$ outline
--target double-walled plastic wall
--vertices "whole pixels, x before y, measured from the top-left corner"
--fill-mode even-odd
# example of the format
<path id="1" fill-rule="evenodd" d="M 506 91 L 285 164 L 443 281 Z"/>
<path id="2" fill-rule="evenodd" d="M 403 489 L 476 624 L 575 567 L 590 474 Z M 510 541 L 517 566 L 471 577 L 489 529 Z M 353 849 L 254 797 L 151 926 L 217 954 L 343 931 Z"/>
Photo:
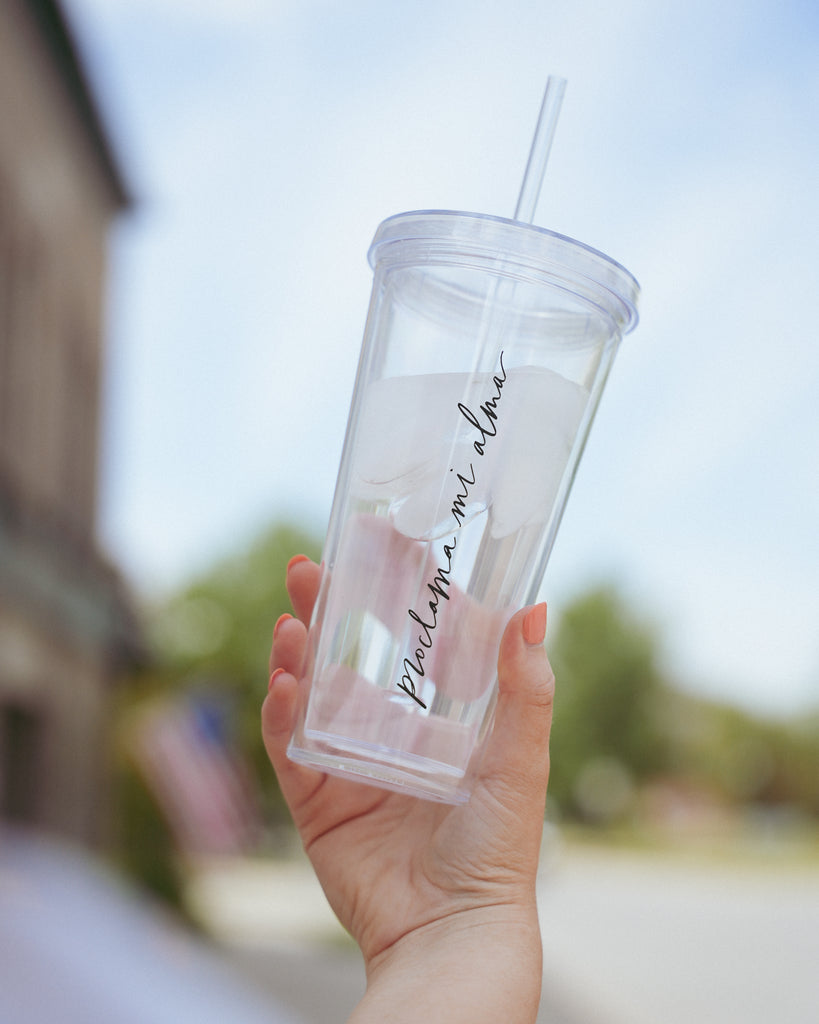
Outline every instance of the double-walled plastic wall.
<path id="1" fill-rule="evenodd" d="M 309 633 L 307 657 L 301 682 L 300 715 L 288 755 L 301 763 L 431 799 L 457 803 L 468 799 L 473 771 L 493 717 L 499 638 L 516 609 L 535 599 L 590 426 L 621 337 L 636 325 L 637 282 L 623 267 L 581 243 L 526 224 L 475 214 L 419 211 L 390 218 L 379 227 L 368 255 L 374 270 L 373 291 L 324 556 L 321 586 Z"/>

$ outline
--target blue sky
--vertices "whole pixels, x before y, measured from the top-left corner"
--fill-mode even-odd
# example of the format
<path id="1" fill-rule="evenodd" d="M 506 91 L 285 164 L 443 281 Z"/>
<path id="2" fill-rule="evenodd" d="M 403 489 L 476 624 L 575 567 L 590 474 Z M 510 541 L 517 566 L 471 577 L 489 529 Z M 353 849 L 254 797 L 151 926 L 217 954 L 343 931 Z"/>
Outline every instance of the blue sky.
<path id="1" fill-rule="evenodd" d="M 600 248 L 632 271 L 643 285 L 642 323 L 623 345 L 599 411 L 543 588 L 555 614 L 572 595 L 595 581 L 612 579 L 664 632 L 668 668 L 682 684 L 765 711 L 786 712 L 819 698 L 819 360 L 813 312 L 818 280 L 819 14 L 808 0 L 694 0 L 686 5 L 627 0 L 609 10 L 597 1 L 426 0 L 410 5 L 318 0 L 67 0 L 118 153 L 138 203 L 114 235 L 109 325 L 111 343 L 101 515 L 102 539 L 142 591 L 161 592 L 240 543 L 275 516 L 295 514 L 323 530 L 331 501 L 370 288 L 366 251 L 379 221 L 398 211 L 434 207 L 512 215 L 546 75 L 563 74 L 569 82 L 536 222 Z"/>

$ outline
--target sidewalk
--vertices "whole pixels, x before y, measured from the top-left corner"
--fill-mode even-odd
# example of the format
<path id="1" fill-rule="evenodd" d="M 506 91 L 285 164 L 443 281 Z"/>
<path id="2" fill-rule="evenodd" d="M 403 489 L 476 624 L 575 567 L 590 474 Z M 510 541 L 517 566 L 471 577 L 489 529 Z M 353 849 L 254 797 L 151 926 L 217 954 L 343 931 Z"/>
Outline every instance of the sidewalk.
<path id="1" fill-rule="evenodd" d="M 198 877 L 189 894 L 196 913 L 219 943 L 226 962 L 259 991 L 282 1002 L 308 1024 L 343 1024 L 363 994 L 366 985 L 363 965 L 357 949 L 332 913 L 307 861 L 300 859 L 290 862 L 247 862 L 213 867 Z M 538 1022 L 544 1024 L 606 1024 L 604 1019 L 576 1013 L 569 995 L 559 979 L 552 979 L 545 989 Z"/>
<path id="2" fill-rule="evenodd" d="M 778 869 L 743 864 L 687 861 L 681 857 L 570 847 L 553 850 L 539 880 L 539 906 L 544 939 L 544 988 L 539 1024 L 689 1024 L 693 1021 L 735 1024 L 814 1024 L 819 1003 L 819 866 Z M 359 955 L 331 912 L 306 860 L 283 863 L 267 862 L 214 866 L 198 878 L 191 891 L 193 906 L 224 949 L 227 960 L 259 988 L 286 1003 L 309 1024 L 340 1024 L 356 1003 L 365 985 Z"/>

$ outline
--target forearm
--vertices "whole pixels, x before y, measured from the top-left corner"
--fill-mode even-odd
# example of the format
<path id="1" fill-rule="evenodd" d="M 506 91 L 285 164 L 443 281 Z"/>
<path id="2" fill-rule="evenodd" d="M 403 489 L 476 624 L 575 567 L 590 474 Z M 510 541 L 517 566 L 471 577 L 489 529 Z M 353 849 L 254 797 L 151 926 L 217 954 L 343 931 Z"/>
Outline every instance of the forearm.
<path id="1" fill-rule="evenodd" d="M 540 933 L 535 908 L 489 908 L 451 917 L 405 937 L 368 966 L 367 992 L 350 1018 L 348 1024 L 498 1024 L 532 1024 L 536 1019 L 542 983 L 542 959 Z"/>

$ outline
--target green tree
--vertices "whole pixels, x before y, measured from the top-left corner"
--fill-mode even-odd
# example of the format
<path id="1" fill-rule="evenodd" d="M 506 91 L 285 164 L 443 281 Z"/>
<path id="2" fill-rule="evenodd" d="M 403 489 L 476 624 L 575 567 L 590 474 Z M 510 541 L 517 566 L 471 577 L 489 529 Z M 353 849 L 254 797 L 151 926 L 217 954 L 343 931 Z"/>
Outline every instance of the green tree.
<path id="1" fill-rule="evenodd" d="M 815 820 L 819 813 L 819 714 L 809 712 L 786 719 L 763 718 L 746 710 L 687 694 L 675 693 L 666 703 L 667 736 L 673 774 L 712 794 L 726 804 L 752 806 L 758 809 L 786 808 Z"/>
<path id="2" fill-rule="evenodd" d="M 557 680 L 554 726 L 552 736 L 552 776 L 549 790 L 564 814 L 608 821 L 627 809 L 631 786 L 663 768 L 664 748 L 657 711 L 665 689 L 658 665 L 658 643 L 654 630 L 635 616 L 614 588 L 605 585 L 579 597 L 563 611 L 548 649 Z"/>

